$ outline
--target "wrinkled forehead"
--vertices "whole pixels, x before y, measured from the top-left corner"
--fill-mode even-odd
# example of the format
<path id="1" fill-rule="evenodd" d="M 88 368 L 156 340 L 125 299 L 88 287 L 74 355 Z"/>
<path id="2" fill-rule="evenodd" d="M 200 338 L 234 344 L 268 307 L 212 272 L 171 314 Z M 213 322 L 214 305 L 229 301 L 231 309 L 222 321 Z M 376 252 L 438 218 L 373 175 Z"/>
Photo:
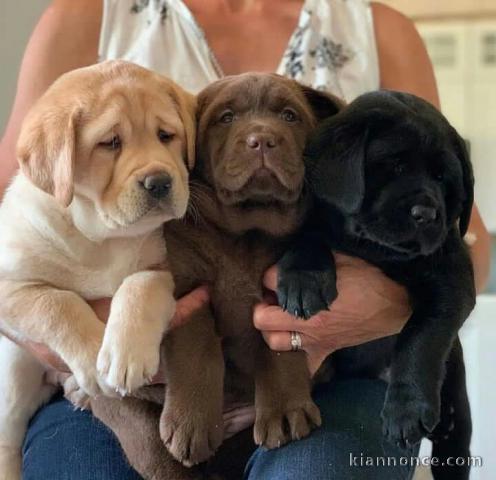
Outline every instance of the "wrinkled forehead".
<path id="1" fill-rule="evenodd" d="M 138 79 L 131 81 L 125 81 L 119 80 L 103 82 L 88 101 L 83 119 L 88 138 L 100 132 L 105 132 L 118 126 L 130 133 L 135 133 L 158 128 L 166 129 L 172 133 L 182 135 L 184 127 L 180 118 L 178 105 L 168 89 L 166 84 Z"/>
<path id="2" fill-rule="evenodd" d="M 223 81 L 204 92 L 203 100 L 206 105 L 203 113 L 207 115 L 212 114 L 223 108 L 231 108 L 237 112 L 256 112 L 279 111 L 286 106 L 292 106 L 311 116 L 311 111 L 302 92 L 298 87 L 296 83 L 286 78 L 268 74 L 246 74 Z M 202 99 L 200 96 L 200 104 Z"/>
<path id="3" fill-rule="evenodd" d="M 400 159 L 411 161 L 416 168 L 430 170 L 437 167 L 443 167 L 450 171 L 454 176 L 461 175 L 461 166 L 455 146 L 448 132 L 440 125 L 425 121 L 420 122 L 411 119 L 399 120 L 396 125 L 382 129 L 376 129 L 369 138 L 366 158 L 371 161 L 375 160 L 382 161 L 389 159 L 394 162 Z"/>

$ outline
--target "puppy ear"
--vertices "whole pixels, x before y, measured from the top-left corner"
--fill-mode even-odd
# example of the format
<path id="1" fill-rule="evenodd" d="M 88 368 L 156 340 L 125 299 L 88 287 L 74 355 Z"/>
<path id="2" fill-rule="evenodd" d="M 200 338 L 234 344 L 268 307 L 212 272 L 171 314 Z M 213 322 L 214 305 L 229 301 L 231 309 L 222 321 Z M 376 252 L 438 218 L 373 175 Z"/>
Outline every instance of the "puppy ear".
<path id="1" fill-rule="evenodd" d="M 333 205 L 345 213 L 350 214 L 356 213 L 361 207 L 365 192 L 364 166 L 365 148 L 367 137 L 366 127 L 360 131 L 351 121 L 342 122 L 337 119 L 342 115 L 337 116 L 323 122 L 309 142 L 305 150 L 305 164 L 310 186 L 318 198 Z"/>
<path id="2" fill-rule="evenodd" d="M 22 173 L 37 187 L 56 198 L 62 206 L 67 207 L 73 199 L 74 187 L 74 176 L 76 141 L 76 130 L 81 111 L 78 106 L 72 109 L 58 105 L 51 105 L 47 106 L 47 102 L 42 100 L 30 112 L 23 123 L 17 145 L 17 155 Z"/>
<path id="3" fill-rule="evenodd" d="M 344 108 L 345 104 L 342 100 L 335 96 L 325 92 L 311 88 L 305 85 L 298 84 L 312 109 L 317 121 L 319 122 L 327 118 L 335 115 Z"/>
<path id="4" fill-rule="evenodd" d="M 196 116 L 197 100 L 195 96 L 185 91 L 176 90 L 175 100 L 178 106 L 180 117 L 185 129 L 186 151 L 186 163 L 189 171 L 193 170 L 195 163 L 196 151 L 195 147 L 196 143 Z"/>
<path id="5" fill-rule="evenodd" d="M 474 179 L 472 166 L 466 142 L 455 130 L 455 138 L 457 155 L 461 164 L 463 176 L 463 184 L 465 196 L 462 206 L 462 210 L 459 221 L 459 228 L 462 238 L 467 232 L 473 206 L 474 198 Z"/>

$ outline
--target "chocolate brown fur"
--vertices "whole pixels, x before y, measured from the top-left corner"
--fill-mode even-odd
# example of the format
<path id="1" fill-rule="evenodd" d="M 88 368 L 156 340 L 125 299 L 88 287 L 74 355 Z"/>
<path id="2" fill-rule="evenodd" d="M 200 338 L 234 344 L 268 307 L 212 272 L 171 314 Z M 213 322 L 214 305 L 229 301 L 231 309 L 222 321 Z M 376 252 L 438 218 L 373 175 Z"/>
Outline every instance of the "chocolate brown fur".
<path id="1" fill-rule="evenodd" d="M 305 190 L 302 154 L 306 139 L 320 117 L 335 114 L 339 108 L 338 101 L 279 76 L 264 74 L 247 74 L 222 80 L 208 87 L 199 95 L 197 144 L 198 152 L 197 165 L 191 181 L 191 209 L 187 220 L 167 224 L 165 231 L 169 259 L 179 297 L 199 285 L 208 284 L 211 290 L 211 305 L 195 313 L 187 324 L 169 333 L 164 341 L 163 350 L 168 384 L 160 424 L 160 435 L 173 457 L 188 466 L 203 462 L 212 457 L 222 442 L 222 415 L 224 396 L 241 401 L 254 401 L 256 409 L 255 442 L 273 448 L 303 437 L 320 424 L 320 414 L 311 397 L 310 377 L 304 352 L 275 353 L 269 349 L 252 323 L 253 306 L 262 300 L 262 279 L 264 272 L 280 258 L 294 233 L 303 222 L 310 201 Z M 147 479 L 176 479 L 205 478 L 201 468 L 185 468 L 166 454 L 158 440 L 158 410 L 155 404 L 133 399 L 119 401 L 100 399 L 92 402 L 94 414 L 112 428 L 117 435 L 132 465 Z"/>

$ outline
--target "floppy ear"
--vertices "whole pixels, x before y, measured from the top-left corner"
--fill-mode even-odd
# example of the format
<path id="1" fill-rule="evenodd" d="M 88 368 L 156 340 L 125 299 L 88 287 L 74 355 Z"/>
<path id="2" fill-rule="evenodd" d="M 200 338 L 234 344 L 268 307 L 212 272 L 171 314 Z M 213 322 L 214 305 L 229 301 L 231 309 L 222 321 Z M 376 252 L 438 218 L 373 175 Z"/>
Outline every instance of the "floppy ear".
<path id="1" fill-rule="evenodd" d="M 299 84 L 302 91 L 311 107 L 318 122 L 335 115 L 344 108 L 345 104 L 342 100 L 335 96 L 325 92 L 311 88 L 305 85 Z"/>
<path id="2" fill-rule="evenodd" d="M 455 131 L 456 147 L 458 157 L 461 164 L 463 176 L 463 184 L 465 196 L 459 221 L 459 228 L 462 238 L 467 232 L 470 221 L 474 198 L 474 179 L 472 166 L 466 142 Z"/>
<path id="3" fill-rule="evenodd" d="M 309 142 L 305 151 L 305 162 L 309 184 L 317 197 L 333 205 L 345 213 L 349 214 L 356 213 L 361 207 L 365 194 L 365 181 L 364 174 L 365 148 L 367 137 L 367 130 L 358 128 L 353 123 L 351 118 L 341 121 L 340 114 L 328 120 L 323 122 Z"/>
<path id="4" fill-rule="evenodd" d="M 196 115 L 197 101 L 195 96 L 185 91 L 176 90 L 175 92 L 174 99 L 178 105 L 179 115 L 184 126 L 186 145 L 186 164 L 189 171 L 193 170 L 195 164 L 196 126 Z"/>
<path id="5" fill-rule="evenodd" d="M 36 186 L 47 193 L 54 196 L 65 208 L 72 202 L 74 190 L 74 175 L 76 140 L 76 128 L 80 113 L 79 107 L 71 109 L 56 105 L 47 107 L 46 100 L 33 108 L 24 121 L 17 144 L 17 155 L 22 173 Z"/>

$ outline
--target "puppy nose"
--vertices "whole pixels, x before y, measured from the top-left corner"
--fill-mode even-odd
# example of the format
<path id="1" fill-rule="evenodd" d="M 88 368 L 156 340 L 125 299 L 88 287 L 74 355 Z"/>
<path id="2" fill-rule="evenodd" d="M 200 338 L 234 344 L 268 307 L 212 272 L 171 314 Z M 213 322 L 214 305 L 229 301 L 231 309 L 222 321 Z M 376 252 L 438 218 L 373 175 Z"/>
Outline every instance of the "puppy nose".
<path id="1" fill-rule="evenodd" d="M 247 138 L 246 142 L 248 147 L 256 150 L 268 148 L 270 149 L 276 147 L 276 141 L 274 135 L 267 133 L 259 133 L 255 134 L 250 134 Z"/>
<path id="2" fill-rule="evenodd" d="M 142 182 L 140 182 L 143 188 L 154 198 L 159 199 L 163 198 L 168 195 L 172 185 L 172 180 L 170 176 L 166 174 L 158 174 L 154 175 L 150 175 L 144 178 Z"/>
<path id="3" fill-rule="evenodd" d="M 410 213 L 416 223 L 421 224 L 428 223 L 434 221 L 437 217 L 437 210 L 433 207 L 422 205 L 414 205 L 411 209 Z"/>

